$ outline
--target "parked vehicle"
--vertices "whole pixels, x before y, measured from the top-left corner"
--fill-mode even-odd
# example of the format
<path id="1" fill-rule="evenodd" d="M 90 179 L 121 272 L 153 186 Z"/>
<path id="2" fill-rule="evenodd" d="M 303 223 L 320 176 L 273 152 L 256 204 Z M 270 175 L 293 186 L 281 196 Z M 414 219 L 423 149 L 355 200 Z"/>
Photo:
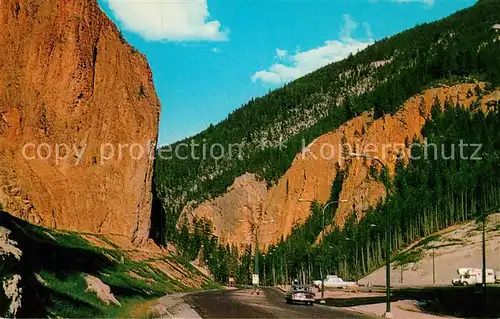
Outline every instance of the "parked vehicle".
<path id="1" fill-rule="evenodd" d="M 460 285 L 465 286 L 470 285 L 483 284 L 483 273 L 482 269 L 478 268 L 458 268 L 457 272 L 459 276 L 452 279 L 452 284 L 456 286 Z M 486 269 L 486 284 L 494 284 L 498 278 L 495 278 L 495 274 L 493 269 Z"/>
<path id="2" fill-rule="evenodd" d="M 286 302 L 288 303 L 303 302 L 312 306 L 315 300 L 315 294 L 312 292 L 310 287 L 305 285 L 292 285 L 291 289 L 290 290 L 286 295 Z"/>
<path id="3" fill-rule="evenodd" d="M 343 279 L 335 275 L 327 275 L 324 281 L 324 284 L 325 288 L 346 288 L 352 286 L 357 286 L 357 283 L 353 282 L 344 281 Z M 313 280 L 313 285 L 319 288 L 320 289 L 322 285 L 322 281 L 320 280 L 315 280 L 314 282 Z"/>
<path id="4" fill-rule="evenodd" d="M 500 284 L 500 271 L 497 271 L 495 274 L 495 282 L 496 284 Z"/>

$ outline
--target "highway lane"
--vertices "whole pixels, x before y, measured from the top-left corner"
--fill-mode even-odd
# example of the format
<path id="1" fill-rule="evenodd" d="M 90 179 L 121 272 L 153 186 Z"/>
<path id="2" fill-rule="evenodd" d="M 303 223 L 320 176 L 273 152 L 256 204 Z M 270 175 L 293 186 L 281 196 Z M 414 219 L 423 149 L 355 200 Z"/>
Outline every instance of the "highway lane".
<path id="1" fill-rule="evenodd" d="M 225 290 L 211 291 L 195 293 L 186 295 L 184 299 L 190 306 L 196 310 L 201 317 L 206 318 L 370 318 L 368 316 L 334 307 L 325 306 L 317 304 L 313 306 L 298 304 L 290 305 L 285 302 L 284 293 L 274 288 L 263 288 L 260 295 L 251 295 L 251 289 Z"/>

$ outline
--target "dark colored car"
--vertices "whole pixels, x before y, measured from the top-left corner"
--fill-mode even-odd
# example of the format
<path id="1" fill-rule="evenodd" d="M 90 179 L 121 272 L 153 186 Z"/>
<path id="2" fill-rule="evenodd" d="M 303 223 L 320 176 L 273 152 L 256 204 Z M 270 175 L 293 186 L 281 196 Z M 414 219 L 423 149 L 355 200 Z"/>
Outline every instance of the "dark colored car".
<path id="1" fill-rule="evenodd" d="M 286 295 L 286 302 L 289 303 L 302 302 L 310 305 L 314 305 L 313 304 L 315 300 L 315 295 L 312 291 L 310 287 L 305 285 L 293 285 L 290 290 Z"/>

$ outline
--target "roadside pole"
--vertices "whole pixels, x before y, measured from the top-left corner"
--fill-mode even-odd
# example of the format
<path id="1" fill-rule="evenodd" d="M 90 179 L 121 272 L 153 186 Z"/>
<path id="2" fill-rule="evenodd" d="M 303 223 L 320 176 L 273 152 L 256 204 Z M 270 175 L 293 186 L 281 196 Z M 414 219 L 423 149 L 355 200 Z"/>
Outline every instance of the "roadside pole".
<path id="1" fill-rule="evenodd" d="M 432 257 L 433 274 L 433 284 L 435 284 L 435 278 L 436 280 L 435 275 L 435 248 L 433 248 Z"/>
<path id="2" fill-rule="evenodd" d="M 482 226 L 482 284 L 483 294 L 486 301 L 487 292 L 486 289 L 486 227 L 485 227 L 487 215 L 486 217 L 486 211 L 483 211 Z"/>
<path id="3" fill-rule="evenodd" d="M 389 214 L 386 213 L 386 311 L 383 316 L 387 318 L 393 318 L 393 314 L 391 312 L 391 287 L 390 268 L 391 260 L 390 262 L 391 255 L 391 251 L 390 247 L 391 241 L 391 227 L 390 222 L 391 222 Z M 381 160 L 376 157 L 366 154 L 355 153 L 351 153 L 350 156 L 355 157 L 360 157 L 373 160 L 377 162 L 384 168 L 387 173 L 389 172 L 388 168 Z M 387 191 L 387 197 L 390 197 L 391 193 L 390 185 L 386 185 Z"/>
<path id="4" fill-rule="evenodd" d="M 325 241 L 324 243 L 325 235 L 325 214 L 326 208 L 332 204 L 334 204 L 342 202 L 348 202 L 348 200 L 335 200 L 337 201 L 332 201 L 325 204 L 322 211 L 322 245 L 321 270 L 322 283 L 321 286 L 321 298 L 320 303 L 323 304 L 325 303 L 324 296 L 324 281 L 325 273 L 326 273 L 324 265 L 325 251 Z M 312 200 L 304 199 L 299 199 L 299 202 L 313 202 Z"/>

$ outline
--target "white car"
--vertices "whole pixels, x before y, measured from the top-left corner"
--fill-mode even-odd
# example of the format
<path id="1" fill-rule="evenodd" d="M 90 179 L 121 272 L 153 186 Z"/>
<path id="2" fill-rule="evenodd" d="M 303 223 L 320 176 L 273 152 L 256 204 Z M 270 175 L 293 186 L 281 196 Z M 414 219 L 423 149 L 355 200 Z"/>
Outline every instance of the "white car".
<path id="1" fill-rule="evenodd" d="M 313 305 L 313 304 L 315 300 L 315 295 L 311 290 L 309 286 L 303 285 L 293 285 L 290 290 L 286 295 L 286 302 L 289 303 L 294 303 L 298 302 L 307 303 L 305 304 Z"/>
<path id="2" fill-rule="evenodd" d="M 357 286 L 357 283 L 353 282 L 345 281 L 341 278 L 335 275 L 328 275 L 324 281 L 324 284 L 325 288 L 345 288 L 353 286 Z M 316 287 L 321 288 L 322 284 L 322 280 L 316 280 L 312 282 Z"/>

